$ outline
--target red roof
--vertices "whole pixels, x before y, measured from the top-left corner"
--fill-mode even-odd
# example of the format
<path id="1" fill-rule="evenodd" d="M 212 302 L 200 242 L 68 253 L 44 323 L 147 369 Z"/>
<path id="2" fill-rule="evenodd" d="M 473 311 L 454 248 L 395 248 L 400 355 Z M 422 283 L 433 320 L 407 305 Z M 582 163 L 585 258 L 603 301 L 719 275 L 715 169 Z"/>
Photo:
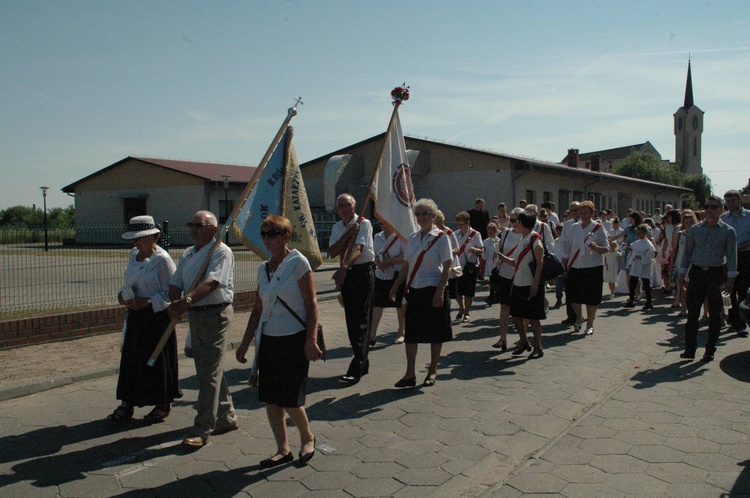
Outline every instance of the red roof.
<path id="1" fill-rule="evenodd" d="M 117 162 L 79 180 L 67 186 L 63 187 L 62 191 L 72 193 L 77 185 L 94 177 L 104 172 L 117 167 L 130 160 L 135 160 L 187 174 L 210 181 L 222 180 L 222 175 L 229 175 L 230 183 L 248 183 L 257 168 L 254 166 L 249 166 L 215 163 L 211 163 L 141 157 L 129 156 Z"/>

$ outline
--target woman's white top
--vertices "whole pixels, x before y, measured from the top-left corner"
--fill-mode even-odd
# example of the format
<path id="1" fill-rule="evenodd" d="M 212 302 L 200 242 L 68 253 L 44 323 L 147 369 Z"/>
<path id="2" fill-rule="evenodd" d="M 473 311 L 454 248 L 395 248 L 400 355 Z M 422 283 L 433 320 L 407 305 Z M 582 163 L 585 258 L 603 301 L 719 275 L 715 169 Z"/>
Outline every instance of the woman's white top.
<path id="1" fill-rule="evenodd" d="M 125 288 L 131 288 L 137 298 L 151 299 L 153 312 L 159 312 L 165 310 L 170 304 L 168 293 L 170 280 L 177 267 L 167 251 L 158 246 L 153 254 L 140 263 L 137 259 L 138 249 L 134 247 L 131 252 L 128 266 L 124 274 L 124 286 L 120 289 L 121 293 Z"/>
<path id="2" fill-rule="evenodd" d="M 603 265 L 603 256 L 597 252 L 590 250 L 587 244 L 592 241 L 601 246 L 608 247 L 607 236 L 606 230 L 601 226 L 594 232 L 597 223 L 592 221 L 584 227 L 581 221 L 579 221 L 570 226 L 570 231 L 569 235 L 570 247 L 568 265 L 578 250 L 581 249 L 572 265 L 572 268 L 591 268 Z"/>
<path id="3" fill-rule="evenodd" d="M 531 286 L 534 281 L 534 277 L 529 266 L 535 257 L 533 253 L 536 247 L 544 248 L 540 238 L 535 238 L 533 245 L 530 250 L 526 252 L 519 264 L 518 259 L 524 250 L 531 243 L 533 235 L 537 233 L 532 231 L 520 240 L 514 252 L 513 257 L 516 262 L 513 267 L 517 269 L 513 278 L 513 285 L 521 287 L 526 286 Z M 537 264 L 542 264 L 542 261 L 538 261 Z"/>
<path id="4" fill-rule="evenodd" d="M 270 283 L 266 273 L 267 262 L 262 263 L 259 268 L 257 279 L 259 286 L 258 292 L 264 308 L 264 316 L 268 316 L 262 327 L 262 334 L 270 336 L 291 336 L 305 328 L 278 300 L 275 296 L 281 297 L 295 312 L 302 321 L 306 321 L 307 311 L 299 284 L 300 278 L 312 270 L 308 259 L 295 249 L 289 253 L 271 276 Z M 270 313 L 266 311 L 268 306 L 271 306 Z"/>
<path id="5" fill-rule="evenodd" d="M 508 257 L 513 257 L 516 247 L 521 239 L 521 236 L 511 230 L 506 230 L 501 233 L 499 240 L 497 251 Z M 498 263 L 498 275 L 507 279 L 512 279 L 515 272 L 513 264 L 504 262 L 501 259 Z"/>
<path id="6" fill-rule="evenodd" d="M 443 269 L 443 263 L 453 261 L 449 237 L 444 233 L 425 254 L 411 284 L 411 288 L 421 288 L 433 286 L 438 286 Z M 408 239 L 405 255 L 405 259 L 409 266 L 409 273 L 406 283 L 410 280 L 420 253 L 429 246 L 433 239 L 439 235 L 441 230 L 434 226 L 431 231 L 423 237 L 421 231 L 413 232 Z"/>
<path id="7" fill-rule="evenodd" d="M 462 247 L 467 238 L 471 237 L 469 241 L 465 246 L 463 251 L 459 257 L 459 264 L 463 267 L 468 262 L 477 264 L 478 260 L 478 254 L 470 251 L 470 248 L 483 248 L 482 242 L 482 238 L 479 232 L 470 228 L 469 228 L 464 235 L 460 230 L 453 232 L 457 239 L 458 249 Z"/>
<path id="8" fill-rule="evenodd" d="M 682 260 L 685 249 L 685 245 L 687 236 L 685 231 L 679 231 L 677 237 L 678 235 L 678 247 L 674 265 L 675 268 L 679 268 L 680 263 Z"/>
<path id="9" fill-rule="evenodd" d="M 405 246 L 404 242 L 398 239 L 396 232 L 392 233 L 390 237 L 386 237 L 385 231 L 382 231 L 374 236 L 374 246 L 375 258 L 381 262 L 404 255 Z M 385 271 L 375 268 L 375 277 L 382 280 L 390 280 L 394 278 L 396 273 L 400 270 L 401 264 L 388 267 Z"/>
<path id="10" fill-rule="evenodd" d="M 549 224 L 537 220 L 533 231 L 537 232 L 543 238 L 543 242 L 546 247 L 548 253 L 554 253 L 554 237 L 551 229 Z"/>
<path id="11" fill-rule="evenodd" d="M 497 243 L 500 241 L 499 237 L 489 237 L 483 241 L 484 252 L 482 258 L 486 261 L 484 273 L 484 276 L 490 276 L 494 265 L 494 258 L 496 250 Z"/>
<path id="12" fill-rule="evenodd" d="M 604 263 L 604 270 L 603 272 L 604 282 L 609 282 L 616 283 L 620 268 L 620 264 L 621 252 L 619 251 L 609 251 L 603 255 Z"/>
<path id="13" fill-rule="evenodd" d="M 651 241 L 646 238 L 636 240 L 631 245 L 631 256 L 628 264 L 629 268 L 629 275 L 632 277 L 651 279 L 652 266 L 655 255 L 655 249 Z M 636 256 L 641 256 L 637 260 Z"/>

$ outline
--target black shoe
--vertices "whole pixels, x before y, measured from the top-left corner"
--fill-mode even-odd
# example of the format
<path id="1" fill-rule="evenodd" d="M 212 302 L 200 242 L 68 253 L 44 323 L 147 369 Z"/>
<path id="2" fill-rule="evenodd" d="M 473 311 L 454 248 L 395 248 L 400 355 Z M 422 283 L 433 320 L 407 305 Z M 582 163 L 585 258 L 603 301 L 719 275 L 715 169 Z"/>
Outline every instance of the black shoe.
<path id="1" fill-rule="evenodd" d="M 397 382 L 394 386 L 394 387 L 398 388 L 415 387 L 416 385 L 416 379 L 417 378 L 413 377 L 409 379 L 402 379 Z"/>
<path id="2" fill-rule="evenodd" d="M 309 453 L 303 454 L 302 454 L 301 450 L 299 453 L 299 457 L 298 461 L 300 466 L 302 466 L 306 465 L 308 461 L 312 459 L 315 453 L 316 439 L 315 435 L 314 437 L 313 444 L 313 451 Z"/>
<path id="3" fill-rule="evenodd" d="M 623 307 L 628 308 L 634 308 L 635 306 L 635 304 L 633 300 L 628 300 L 623 306 Z"/>
<path id="4" fill-rule="evenodd" d="M 653 310 L 653 305 L 649 303 L 650 304 L 646 304 L 643 308 L 643 311 L 646 311 Z"/>
<path id="5" fill-rule="evenodd" d="M 542 349 L 534 348 L 533 352 L 528 356 L 528 359 L 535 359 L 543 357 L 544 353 Z"/>
<path id="6" fill-rule="evenodd" d="M 691 353 L 686 351 L 680 354 L 680 356 L 681 359 L 687 359 L 691 360 L 695 359 L 695 352 L 693 352 Z"/>
<path id="7" fill-rule="evenodd" d="M 747 338 L 748 336 L 748 331 L 746 328 L 742 328 L 742 329 L 737 330 L 737 335 L 738 337 Z"/>
<path id="8" fill-rule="evenodd" d="M 566 318 L 565 320 L 561 321 L 561 324 L 567 324 L 565 325 L 571 324 L 575 324 L 576 322 L 576 318 L 574 317 L 572 318 Z"/>
<path id="9" fill-rule="evenodd" d="M 292 452 L 290 451 L 288 454 L 278 459 L 274 460 L 273 457 L 261 461 L 259 466 L 263 469 L 271 468 L 288 463 L 292 462 L 294 459 Z"/>
<path id="10" fill-rule="evenodd" d="M 707 352 L 703 355 L 702 360 L 702 361 L 707 362 L 713 361 L 714 357 L 714 354 L 712 353 Z"/>
<path id="11" fill-rule="evenodd" d="M 340 377 L 341 381 L 346 383 L 355 384 L 359 382 L 360 378 L 361 377 L 350 374 L 346 374 Z"/>
<path id="12" fill-rule="evenodd" d="M 531 345 L 528 343 L 519 343 L 515 349 L 511 354 L 513 356 L 518 356 L 528 351 L 531 351 L 532 349 Z"/>

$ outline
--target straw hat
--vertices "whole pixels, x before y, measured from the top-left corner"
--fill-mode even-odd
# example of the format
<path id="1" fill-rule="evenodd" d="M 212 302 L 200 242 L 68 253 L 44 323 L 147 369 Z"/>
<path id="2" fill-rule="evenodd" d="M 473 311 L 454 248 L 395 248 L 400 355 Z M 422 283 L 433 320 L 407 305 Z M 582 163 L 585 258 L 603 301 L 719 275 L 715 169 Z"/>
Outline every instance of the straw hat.
<path id="1" fill-rule="evenodd" d="M 128 231 L 121 235 L 122 239 L 129 240 L 137 239 L 146 236 L 160 233 L 161 229 L 156 225 L 152 216 L 144 215 L 140 216 L 137 216 L 130 219 L 128 227 Z"/>

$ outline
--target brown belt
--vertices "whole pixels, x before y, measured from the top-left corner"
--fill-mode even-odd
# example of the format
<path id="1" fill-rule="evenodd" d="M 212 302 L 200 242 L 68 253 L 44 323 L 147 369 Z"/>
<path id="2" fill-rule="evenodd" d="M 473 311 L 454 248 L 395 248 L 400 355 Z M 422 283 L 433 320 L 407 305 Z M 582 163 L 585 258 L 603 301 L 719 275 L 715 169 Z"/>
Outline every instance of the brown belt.
<path id="1" fill-rule="evenodd" d="M 222 303 L 218 304 L 199 306 L 191 306 L 188 311 L 204 311 L 216 309 L 225 307 L 231 304 L 232 303 Z"/>

